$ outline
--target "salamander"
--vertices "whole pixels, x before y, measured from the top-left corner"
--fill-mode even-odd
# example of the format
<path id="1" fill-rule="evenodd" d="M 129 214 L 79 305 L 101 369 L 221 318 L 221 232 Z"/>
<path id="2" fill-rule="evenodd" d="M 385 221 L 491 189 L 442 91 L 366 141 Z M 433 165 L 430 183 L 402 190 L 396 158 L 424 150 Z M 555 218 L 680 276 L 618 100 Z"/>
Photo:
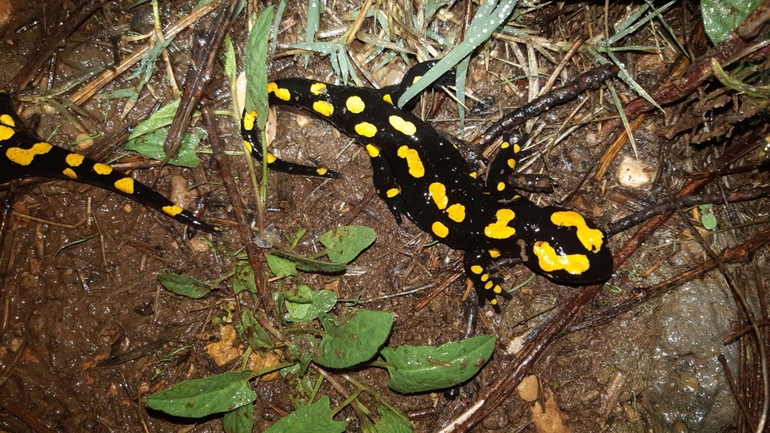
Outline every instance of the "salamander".
<path id="1" fill-rule="evenodd" d="M 155 209 L 172 218 L 191 227 L 213 234 L 219 233 L 218 229 L 196 217 L 190 212 L 175 204 L 156 191 L 106 164 L 100 163 L 81 154 L 54 145 L 34 137 L 24 131 L 23 124 L 10 104 L 10 97 L 6 92 L 0 91 L 0 183 L 6 183 L 12 180 L 32 176 L 36 176 L 69 180 L 92 185 L 120 194 L 148 207 Z"/>
<path id="2" fill-rule="evenodd" d="M 490 263 L 501 258 L 512 258 L 557 283 L 569 285 L 584 285 L 598 283 L 608 279 L 612 272 L 612 258 L 606 234 L 593 222 L 574 210 L 553 206 L 539 207 L 507 185 L 507 177 L 516 166 L 520 145 L 507 139 L 491 163 L 485 180 L 480 179 L 454 143 L 409 111 L 400 109 L 394 103 L 407 86 L 418 79 L 420 74 L 413 69 L 401 84 L 378 90 L 367 88 L 334 85 L 302 78 L 279 79 L 268 83 L 269 105 L 293 105 L 313 113 L 352 137 L 365 148 L 371 160 L 376 190 L 399 223 L 403 214 L 435 239 L 454 249 L 464 250 L 464 270 L 483 300 L 498 308 L 498 297 L 512 298 L 501 286 L 502 278 L 491 274 Z M 259 137 L 254 125 L 255 112 L 248 112 L 243 115 L 242 136 L 252 150 L 260 147 Z M 314 174 L 315 167 L 305 167 L 306 174 Z M 318 176 L 329 177 L 327 172 L 315 172 Z M 253 157 L 260 158 L 260 153 L 252 151 Z M 275 167 L 275 160 L 269 160 L 270 167 Z"/>

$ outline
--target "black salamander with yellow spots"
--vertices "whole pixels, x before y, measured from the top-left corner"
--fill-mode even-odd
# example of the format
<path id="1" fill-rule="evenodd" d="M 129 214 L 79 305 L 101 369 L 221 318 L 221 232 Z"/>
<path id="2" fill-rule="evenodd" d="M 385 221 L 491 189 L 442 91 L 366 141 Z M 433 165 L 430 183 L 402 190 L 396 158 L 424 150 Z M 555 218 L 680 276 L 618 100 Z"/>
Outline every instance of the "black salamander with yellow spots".
<path id="1" fill-rule="evenodd" d="M 300 78 L 279 79 L 268 84 L 270 105 L 288 104 L 309 110 L 357 140 L 368 152 L 373 167 L 375 188 L 400 223 L 402 213 L 436 239 L 455 249 L 465 250 L 464 267 L 466 272 L 482 298 L 497 306 L 497 296 L 511 298 L 500 286 L 501 279 L 490 274 L 489 264 L 499 258 L 515 258 L 534 271 L 562 284 L 581 285 L 597 283 L 607 279 L 612 273 L 612 257 L 607 244 L 607 236 L 592 222 L 575 211 L 553 206 L 540 207 L 518 194 L 505 182 L 515 166 L 519 146 L 506 140 L 491 165 L 485 183 L 480 180 L 454 144 L 416 116 L 395 106 L 393 102 L 406 87 L 419 77 L 410 71 L 403 84 L 379 90 L 333 85 Z M 246 113 L 242 127 L 244 138 L 253 149 L 259 146 L 258 136 L 253 129 L 253 113 Z"/>
<path id="2" fill-rule="evenodd" d="M 219 233 L 218 229 L 200 220 L 156 191 L 107 165 L 33 137 L 23 131 L 23 124 L 11 106 L 9 95 L 0 90 L 0 183 L 5 183 L 15 179 L 32 176 L 63 179 L 92 185 L 121 194 L 148 207 L 155 209 L 180 222 L 208 233 Z"/>

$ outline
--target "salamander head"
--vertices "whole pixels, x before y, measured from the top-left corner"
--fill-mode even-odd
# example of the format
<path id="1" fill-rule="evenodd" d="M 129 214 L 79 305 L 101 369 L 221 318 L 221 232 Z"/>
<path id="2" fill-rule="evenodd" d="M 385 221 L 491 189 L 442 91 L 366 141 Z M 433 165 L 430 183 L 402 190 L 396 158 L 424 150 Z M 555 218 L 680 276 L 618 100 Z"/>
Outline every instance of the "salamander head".
<path id="1" fill-rule="evenodd" d="M 526 247 L 527 258 L 526 265 L 537 272 L 560 284 L 583 285 L 599 283 L 609 278 L 612 273 L 613 261 L 608 245 L 608 236 L 591 221 L 574 211 L 556 207 L 541 208 L 543 217 L 535 224 L 529 226 L 529 233 L 525 237 L 528 241 Z"/>

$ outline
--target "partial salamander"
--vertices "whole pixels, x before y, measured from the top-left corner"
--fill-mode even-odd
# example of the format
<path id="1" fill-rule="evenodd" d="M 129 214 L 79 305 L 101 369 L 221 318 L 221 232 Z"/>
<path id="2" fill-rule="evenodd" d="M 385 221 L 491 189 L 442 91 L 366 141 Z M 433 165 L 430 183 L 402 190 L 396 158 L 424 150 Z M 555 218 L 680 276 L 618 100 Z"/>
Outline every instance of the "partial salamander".
<path id="1" fill-rule="evenodd" d="M 205 232 L 218 234 L 219 230 L 195 217 L 192 213 L 173 203 L 156 191 L 107 165 L 93 160 L 81 154 L 56 146 L 25 133 L 20 119 L 10 105 L 10 96 L 6 93 L 0 90 L 0 177 L 0 183 L 5 183 L 15 179 L 32 176 L 63 179 L 92 185 L 121 194 L 137 202 L 161 212 L 182 223 Z"/>

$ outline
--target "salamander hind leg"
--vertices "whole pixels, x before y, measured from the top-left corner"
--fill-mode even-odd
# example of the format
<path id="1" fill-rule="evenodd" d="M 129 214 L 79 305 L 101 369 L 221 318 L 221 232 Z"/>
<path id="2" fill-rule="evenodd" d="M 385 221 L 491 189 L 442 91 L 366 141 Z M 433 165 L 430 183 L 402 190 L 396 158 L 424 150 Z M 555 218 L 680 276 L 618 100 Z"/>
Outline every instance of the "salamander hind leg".
<path id="1" fill-rule="evenodd" d="M 370 157 L 373 171 L 373 182 L 377 193 L 386 204 L 393 215 L 398 224 L 402 223 L 401 215 L 408 215 L 405 203 L 401 195 L 401 189 L 397 182 L 388 162 L 380 153 L 379 148 L 372 144 L 367 144 L 365 147 Z"/>
<path id="2" fill-rule="evenodd" d="M 527 137 L 525 136 L 518 140 L 511 140 L 510 134 L 506 133 L 503 138 L 500 148 L 490 163 L 486 179 L 487 189 L 494 198 L 499 201 L 508 201 L 512 200 L 517 196 L 517 192 L 509 185 L 508 180 L 509 176 L 513 173 L 518 163 L 519 154 L 521 147 L 521 143 L 526 143 Z"/>
<path id="3" fill-rule="evenodd" d="M 292 163 L 278 158 L 268 152 L 266 156 L 266 160 L 269 168 L 281 172 L 305 176 L 328 178 L 341 178 L 340 173 L 321 166 L 316 167 Z M 242 119 L 242 126 L 241 130 L 244 143 L 254 159 L 259 161 L 263 160 L 261 140 L 259 131 L 255 127 L 256 112 L 244 112 Z"/>

